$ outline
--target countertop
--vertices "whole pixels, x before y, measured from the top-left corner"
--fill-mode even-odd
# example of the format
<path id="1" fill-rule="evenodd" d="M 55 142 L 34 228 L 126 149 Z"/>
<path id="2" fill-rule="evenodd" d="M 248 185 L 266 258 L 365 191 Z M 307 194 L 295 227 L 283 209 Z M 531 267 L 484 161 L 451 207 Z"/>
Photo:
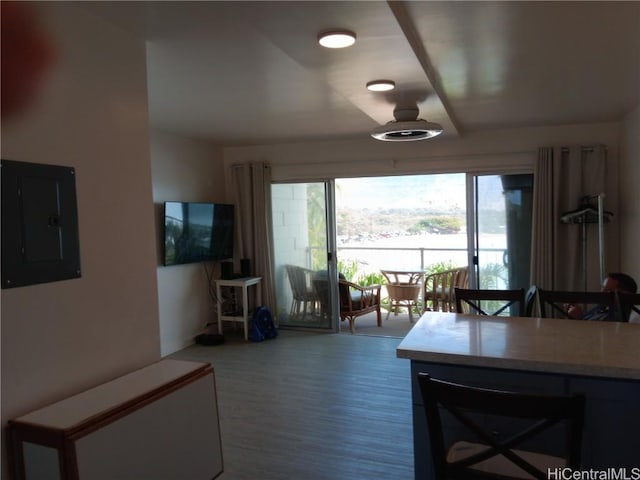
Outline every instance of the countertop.
<path id="1" fill-rule="evenodd" d="M 498 317 L 436 312 L 426 312 L 397 347 L 397 356 L 417 361 L 434 362 L 453 365 L 487 367 L 549 373 L 566 374 L 640 380 L 640 324 L 519 317 Z"/>

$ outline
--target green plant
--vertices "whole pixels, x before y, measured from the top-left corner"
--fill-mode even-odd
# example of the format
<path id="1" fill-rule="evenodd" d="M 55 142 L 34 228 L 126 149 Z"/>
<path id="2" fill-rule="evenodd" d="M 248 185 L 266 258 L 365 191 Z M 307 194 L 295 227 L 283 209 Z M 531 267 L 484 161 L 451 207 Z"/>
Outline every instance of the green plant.
<path id="1" fill-rule="evenodd" d="M 508 285 L 507 276 L 507 269 L 502 265 L 495 263 L 488 263 L 480 267 L 480 289 L 497 289 L 504 288 L 504 285 Z"/>
<path id="2" fill-rule="evenodd" d="M 431 216 L 421 220 L 417 224 L 412 227 L 414 231 L 426 231 L 432 233 L 443 233 L 447 234 L 456 233 L 460 231 L 464 223 L 462 218 L 457 216 L 439 215 L 441 216 Z"/>
<path id="3" fill-rule="evenodd" d="M 441 273 L 441 272 L 457 268 L 459 266 L 450 260 L 446 260 L 448 261 L 443 261 L 431 264 L 425 267 L 425 274 L 428 275 L 435 273 Z"/>
<path id="4" fill-rule="evenodd" d="M 480 288 L 494 290 L 504 288 L 508 285 L 507 276 L 507 269 L 502 265 L 495 263 L 488 263 L 480 267 Z M 498 301 L 482 301 L 482 307 L 488 311 L 496 311 L 504 305 L 504 302 Z M 504 315 L 509 315 L 509 310 L 507 310 L 501 314 Z"/>
<path id="5" fill-rule="evenodd" d="M 362 286 L 381 285 L 385 282 L 383 276 L 380 272 L 371 272 L 363 271 L 362 267 L 367 265 L 366 262 L 361 262 L 357 260 L 338 260 L 338 271 L 343 274 L 346 280 Z"/>
<path id="6" fill-rule="evenodd" d="M 368 273 L 360 274 L 357 278 L 356 283 L 361 286 L 380 285 L 384 284 L 384 279 L 382 274 L 378 272 Z"/>
<path id="7" fill-rule="evenodd" d="M 339 259 L 337 263 L 338 268 L 338 272 L 342 274 L 345 278 L 352 283 L 354 278 L 355 280 L 358 269 L 358 263 L 354 260 L 349 260 L 345 261 Z"/>
<path id="8" fill-rule="evenodd" d="M 308 241 L 310 246 L 317 247 L 311 250 L 311 268 L 315 269 L 326 268 L 326 219 L 325 196 L 324 184 L 320 183 L 311 183 L 307 185 L 307 210 L 308 232 Z"/>

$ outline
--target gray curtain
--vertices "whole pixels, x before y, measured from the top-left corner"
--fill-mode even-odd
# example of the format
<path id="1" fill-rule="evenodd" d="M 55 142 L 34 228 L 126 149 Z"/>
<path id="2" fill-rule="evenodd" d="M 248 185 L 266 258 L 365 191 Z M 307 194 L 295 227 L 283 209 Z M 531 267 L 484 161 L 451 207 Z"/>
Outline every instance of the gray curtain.
<path id="1" fill-rule="evenodd" d="M 271 209 L 271 169 L 269 165 L 262 163 L 246 164 L 232 166 L 232 178 L 237 212 L 236 217 L 236 260 L 244 258 L 251 259 L 253 274 L 262 277 L 261 283 L 263 304 L 275 312 L 275 306 L 274 271 L 272 253 L 272 232 Z"/>
<path id="2" fill-rule="evenodd" d="M 544 289 L 553 289 L 554 283 L 553 275 L 555 262 L 554 233 L 554 156 L 559 154 L 559 150 L 548 147 L 541 147 L 538 152 L 538 158 L 534 168 L 533 208 L 532 219 L 531 266 L 531 284 Z"/>
<path id="3" fill-rule="evenodd" d="M 531 283 L 543 288 L 561 290 L 583 290 L 587 278 L 587 290 L 598 290 L 600 282 L 598 268 L 598 252 L 597 237 L 593 236 L 597 228 L 592 225 L 587 225 L 587 248 L 586 255 L 588 260 L 586 276 L 583 266 L 583 234 L 582 226 L 577 224 L 562 224 L 560 219 L 564 213 L 579 209 L 584 197 L 606 192 L 606 148 L 602 146 L 586 147 L 575 146 L 573 147 L 544 147 L 539 149 L 537 162 L 534 171 L 534 184 L 531 271 Z"/>

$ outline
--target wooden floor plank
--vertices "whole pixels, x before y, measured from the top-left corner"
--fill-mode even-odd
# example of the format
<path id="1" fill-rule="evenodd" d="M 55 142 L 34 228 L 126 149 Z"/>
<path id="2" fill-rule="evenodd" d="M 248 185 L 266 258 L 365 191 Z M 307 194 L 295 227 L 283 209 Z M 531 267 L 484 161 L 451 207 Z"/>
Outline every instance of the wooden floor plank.
<path id="1" fill-rule="evenodd" d="M 350 480 L 381 479 L 408 480 L 413 478 L 413 453 L 409 362 L 395 357 L 395 350 L 401 339 L 394 338 L 282 331 L 277 339 L 258 343 L 246 343 L 236 338 L 228 338 L 224 345 L 214 347 L 192 346 L 170 357 L 178 359 L 208 362 L 215 368 L 225 469 L 220 480 L 292 480 Z"/>

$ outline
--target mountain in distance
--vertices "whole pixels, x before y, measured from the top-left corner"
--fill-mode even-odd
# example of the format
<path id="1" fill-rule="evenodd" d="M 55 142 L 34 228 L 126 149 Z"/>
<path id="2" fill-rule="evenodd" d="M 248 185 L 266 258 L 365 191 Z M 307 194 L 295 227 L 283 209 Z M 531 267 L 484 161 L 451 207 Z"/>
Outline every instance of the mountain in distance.
<path id="1" fill-rule="evenodd" d="M 336 179 L 336 200 L 338 208 L 381 210 L 387 210 L 424 209 L 430 212 L 440 212 L 444 214 L 464 213 L 466 209 L 466 174 L 454 174 L 413 175 L 344 179 Z M 479 185 L 479 195 L 482 200 L 484 209 L 495 210 L 504 210 L 504 202 L 503 191 L 499 176 L 485 178 Z"/>

